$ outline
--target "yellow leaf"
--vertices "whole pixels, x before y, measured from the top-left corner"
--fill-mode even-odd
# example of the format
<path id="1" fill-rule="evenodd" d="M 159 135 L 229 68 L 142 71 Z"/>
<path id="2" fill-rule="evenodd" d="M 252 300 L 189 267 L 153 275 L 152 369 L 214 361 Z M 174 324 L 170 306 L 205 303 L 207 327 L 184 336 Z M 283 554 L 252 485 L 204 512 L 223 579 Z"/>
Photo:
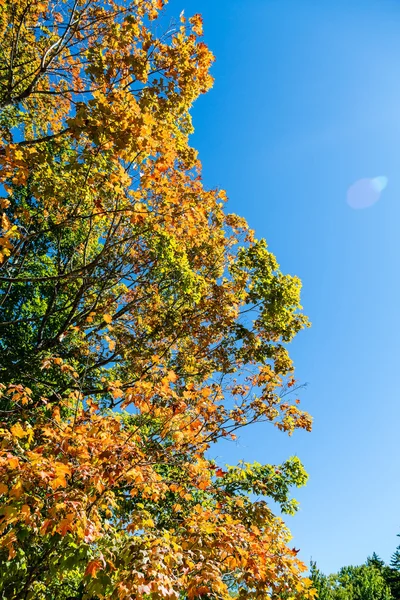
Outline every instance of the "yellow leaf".
<path id="1" fill-rule="evenodd" d="M 17 423 L 11 427 L 11 431 L 14 437 L 21 438 L 25 437 L 27 435 L 26 433 L 19 422 Z"/>
<path id="2" fill-rule="evenodd" d="M 61 476 L 60 476 L 58 477 L 57 477 L 50 482 L 50 485 L 53 490 L 55 490 L 60 487 L 66 487 L 67 483 L 65 477 Z"/>
<path id="3" fill-rule="evenodd" d="M 10 230 L 11 224 L 6 214 L 4 212 L 1 216 L 1 226 L 4 231 Z"/>
<path id="4" fill-rule="evenodd" d="M 169 370 L 167 377 L 168 381 L 172 382 L 176 382 L 178 378 L 175 372 L 171 370 L 170 372 Z"/>
<path id="5" fill-rule="evenodd" d="M 112 321 L 112 316 L 109 314 L 105 314 L 103 315 L 103 319 L 106 323 L 110 324 Z"/>
<path id="6" fill-rule="evenodd" d="M 10 495 L 13 496 L 18 499 L 20 498 L 23 492 L 23 489 L 21 481 L 19 481 L 11 488 L 10 493 Z"/>
<path id="7" fill-rule="evenodd" d="M 62 463 L 57 463 L 56 468 L 55 466 L 56 473 L 57 475 L 61 474 L 62 475 L 68 474 L 69 476 L 71 473 L 71 469 L 69 466 L 69 465 Z"/>
<path id="8" fill-rule="evenodd" d="M 8 492 L 8 488 L 5 484 L 1 483 L 0 484 L 0 495 L 5 494 Z"/>

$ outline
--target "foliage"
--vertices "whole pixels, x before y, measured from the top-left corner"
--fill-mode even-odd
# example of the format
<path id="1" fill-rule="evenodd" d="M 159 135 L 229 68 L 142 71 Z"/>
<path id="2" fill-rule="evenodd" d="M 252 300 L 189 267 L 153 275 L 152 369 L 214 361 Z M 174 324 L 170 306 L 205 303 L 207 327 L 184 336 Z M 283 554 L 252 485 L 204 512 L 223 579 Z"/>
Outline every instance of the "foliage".
<path id="1" fill-rule="evenodd" d="M 382 559 L 374 552 L 367 560 L 365 564 L 357 567 L 352 566 L 344 567 L 337 573 L 327 576 L 322 573 L 318 568 L 315 562 L 311 562 L 310 575 L 319 600 L 395 600 L 399 597 L 397 591 L 400 578 L 395 576 L 395 569 L 386 565 Z"/>
<path id="2" fill-rule="evenodd" d="M 371 565 L 363 565 L 356 567 L 351 566 L 342 568 L 337 574 L 326 576 L 321 573 L 314 563 L 312 563 L 311 574 L 311 578 L 319 600 L 392 600 L 392 596 L 383 576 L 377 568 Z"/>
<path id="3" fill-rule="evenodd" d="M 400 544 L 396 549 L 391 558 L 390 565 L 394 570 L 399 571 L 400 571 Z"/>
<path id="4" fill-rule="evenodd" d="M 296 457 L 279 466 L 245 464 L 224 469 L 209 458 L 212 445 L 221 438 L 234 439 L 236 430 L 257 421 L 267 421 L 290 434 L 297 428 L 310 429 L 311 419 L 290 396 L 296 385 L 286 345 L 308 322 L 301 312 L 299 279 L 282 274 L 274 257 L 239 216 L 224 213 L 225 192 L 203 188 L 196 152 L 188 145 L 192 128 L 189 110 L 195 99 L 210 88 L 212 55 L 201 39 L 203 22 L 198 14 L 165 29 L 160 15 L 163 0 L 42 0 L 0 0 L 0 176 L 1 180 L 0 281 L 1 420 L 0 473 L 0 592 L 3 598 L 27 599 L 130 598 L 229 598 L 232 592 L 242 598 L 313 598 L 310 580 L 301 576 L 305 568 L 288 545 L 290 534 L 262 497 L 274 499 L 289 514 L 297 507 L 290 497 L 290 487 L 305 484 L 306 474 Z"/>
<path id="5" fill-rule="evenodd" d="M 335 594 L 338 599 L 361 600 L 390 600 L 392 597 L 384 579 L 379 570 L 372 566 L 364 565 L 357 567 L 343 567 L 339 572 L 335 584 Z"/>
<path id="6" fill-rule="evenodd" d="M 315 561 L 311 561 L 310 568 L 310 577 L 313 583 L 313 586 L 317 593 L 318 600 L 333 600 L 333 583 L 330 577 L 324 574 L 319 570 Z"/>
<path id="7" fill-rule="evenodd" d="M 386 580 L 391 590 L 392 595 L 395 600 L 400 600 L 400 546 L 397 546 L 396 551 L 392 554 L 390 562 L 390 566 L 385 567 L 384 570 Z"/>

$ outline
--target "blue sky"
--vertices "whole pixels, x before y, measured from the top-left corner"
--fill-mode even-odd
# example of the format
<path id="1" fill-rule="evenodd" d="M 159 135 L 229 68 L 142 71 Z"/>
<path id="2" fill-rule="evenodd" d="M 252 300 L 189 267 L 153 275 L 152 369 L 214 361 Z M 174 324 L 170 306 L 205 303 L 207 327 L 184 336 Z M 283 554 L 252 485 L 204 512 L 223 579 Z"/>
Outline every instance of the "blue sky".
<path id="1" fill-rule="evenodd" d="M 398 382 L 400 354 L 400 4 L 393 0 L 339 0 L 170 0 L 168 14 L 202 12 L 205 22 L 205 40 L 218 58 L 213 70 L 216 82 L 213 90 L 198 101 L 193 111 L 196 132 L 192 142 L 200 152 L 206 185 L 224 187 L 230 195 L 229 210 L 244 215 L 260 237 L 265 237 L 284 271 L 300 276 L 303 281 L 303 305 L 314 326 L 300 335 L 291 348 L 299 379 L 310 384 L 302 396 L 302 405 L 315 416 L 313 433 L 299 433 L 289 439 L 270 426 L 257 426 L 242 433 L 238 444 L 223 445 L 220 456 L 230 464 L 239 459 L 278 462 L 293 454 L 299 455 L 311 476 L 308 486 L 296 494 L 301 503 L 300 513 L 287 521 L 304 562 L 312 557 L 326 573 L 348 564 L 361 564 L 374 550 L 387 561 L 398 542 L 400 530 L 400 467 L 399 454 L 400 386 Z M 346 202 L 347 189 L 359 178 L 386 176 L 389 183 L 376 204 L 363 210 L 353 210 Z"/>

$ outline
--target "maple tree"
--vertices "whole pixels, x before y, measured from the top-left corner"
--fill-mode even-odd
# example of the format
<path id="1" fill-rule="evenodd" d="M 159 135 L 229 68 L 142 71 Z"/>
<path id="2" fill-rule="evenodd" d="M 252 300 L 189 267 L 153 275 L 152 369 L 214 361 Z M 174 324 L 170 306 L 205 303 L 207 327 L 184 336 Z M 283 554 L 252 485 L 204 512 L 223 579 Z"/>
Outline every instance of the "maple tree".
<path id="1" fill-rule="evenodd" d="M 214 58 L 202 40 L 202 18 L 197 15 L 166 27 L 162 19 L 163 0 L 43 0 L 0 0 L 0 165 L 1 191 L 0 272 L 1 430 L 0 467 L 0 588 L 3 598 L 229 598 L 231 593 L 244 598 L 313 598 L 314 592 L 281 519 L 273 514 L 265 499 L 272 498 L 289 514 L 297 509 L 289 490 L 306 482 L 306 475 L 297 457 L 279 465 L 218 466 L 210 457 L 210 449 L 220 438 L 234 438 L 236 430 L 257 421 L 269 421 L 290 435 L 296 428 L 311 429 L 311 418 L 290 398 L 296 386 L 286 344 L 308 323 L 300 307 L 300 280 L 281 273 L 275 258 L 239 216 L 225 213 L 225 192 L 204 189 L 197 154 L 188 144 L 192 126 L 189 111 L 194 100 L 213 85 L 209 70 Z"/>

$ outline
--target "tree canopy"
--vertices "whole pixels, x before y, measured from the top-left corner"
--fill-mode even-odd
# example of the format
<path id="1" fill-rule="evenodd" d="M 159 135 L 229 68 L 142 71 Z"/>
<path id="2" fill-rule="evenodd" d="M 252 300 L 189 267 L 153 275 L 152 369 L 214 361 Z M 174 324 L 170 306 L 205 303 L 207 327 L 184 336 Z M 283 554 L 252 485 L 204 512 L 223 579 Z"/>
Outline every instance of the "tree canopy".
<path id="1" fill-rule="evenodd" d="M 0 380 L 1 384 L 0 509 L 0 592 L 3 598 L 29 599 L 132 598 L 228 598 L 232 592 L 242 598 L 313 598 L 314 591 L 295 550 L 289 547 L 290 533 L 266 502 L 272 498 L 289 514 L 297 509 L 289 489 L 306 483 L 307 475 L 296 456 L 279 465 L 244 464 L 228 467 L 211 459 L 213 445 L 220 439 L 234 439 L 236 430 L 258 421 L 268 421 L 286 433 L 311 428 L 311 417 L 300 408 L 287 344 L 308 322 L 300 307 L 300 280 L 282 273 L 274 256 L 241 217 L 225 212 L 226 192 L 204 188 L 196 151 L 188 144 L 192 126 L 189 110 L 196 98 L 210 88 L 213 56 L 202 40 L 202 18 L 198 15 L 168 25 L 162 18 L 163 0 L 0 0 Z"/>
<path id="2" fill-rule="evenodd" d="M 397 561 L 399 550 L 399 546 L 392 555 L 389 566 L 374 552 L 363 565 L 342 567 L 339 572 L 327 576 L 321 572 L 316 563 L 312 561 L 310 568 L 310 575 L 319 600 L 400 600 L 400 572 Z"/>

